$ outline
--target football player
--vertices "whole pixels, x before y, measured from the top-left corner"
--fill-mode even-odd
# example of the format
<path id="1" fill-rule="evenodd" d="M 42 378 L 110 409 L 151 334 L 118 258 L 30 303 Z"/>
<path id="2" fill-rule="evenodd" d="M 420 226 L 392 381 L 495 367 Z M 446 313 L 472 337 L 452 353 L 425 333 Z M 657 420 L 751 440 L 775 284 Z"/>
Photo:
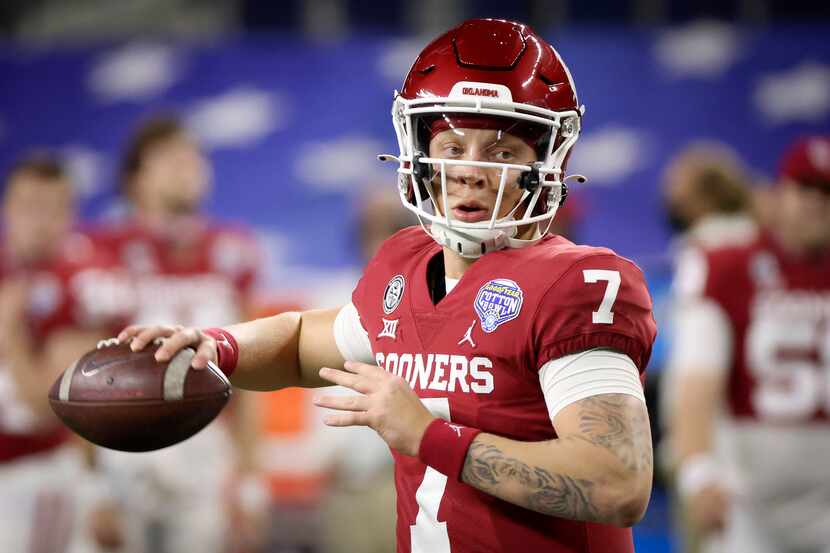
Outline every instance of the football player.
<path id="1" fill-rule="evenodd" d="M 137 351 L 159 336 L 166 339 L 156 356 L 163 361 L 186 344 L 197 347 L 194 368 L 216 359 L 238 387 L 257 390 L 336 383 L 360 392 L 351 396 L 322 396 L 315 403 L 336 410 L 324 419 L 331 426 L 366 425 L 376 430 L 392 449 L 396 465 L 398 551 L 436 553 L 485 551 L 633 552 L 630 528 L 645 512 L 652 480 L 652 452 L 647 412 L 640 377 L 650 355 L 655 328 L 649 295 L 639 268 L 607 249 L 579 246 L 545 232 L 563 199 L 567 155 L 580 133 L 582 114 L 571 75 L 556 51 L 526 25 L 502 20 L 469 20 L 436 39 L 418 56 L 393 104 L 392 117 L 400 148 L 398 160 L 400 196 L 405 207 L 418 215 L 423 226 L 407 228 L 388 239 L 365 270 L 349 304 L 339 309 L 284 314 L 224 328 L 199 329 L 160 325 L 130 326 L 118 336 Z"/>
<path id="2" fill-rule="evenodd" d="M 4 183 L 2 206 L 4 233 L 0 242 L 0 490 L 0 551 L 47 551 L 59 553 L 69 550 L 70 542 L 83 543 L 83 532 L 75 527 L 80 518 L 76 493 L 79 481 L 85 476 L 80 455 L 72 445 L 65 429 L 53 415 L 47 399 L 49 388 L 63 369 L 114 329 L 117 301 L 116 296 L 103 296 L 102 292 L 113 289 L 104 263 L 96 253 L 89 239 L 71 231 L 74 224 L 73 189 L 69 177 L 56 159 L 44 152 L 21 158 L 11 170 Z"/>
<path id="3" fill-rule="evenodd" d="M 732 551 L 825 553 L 830 550 L 830 486 L 826 477 L 826 463 L 830 450 L 828 378 L 830 374 L 830 172 L 830 137 L 814 136 L 796 142 L 783 156 L 775 190 L 777 211 L 774 223 L 748 244 L 688 254 L 683 262 L 675 346 L 670 366 L 675 384 L 672 420 L 673 446 L 679 458 L 678 487 L 687 502 L 689 516 L 698 530 L 709 536 L 709 550 Z"/>
<path id="4" fill-rule="evenodd" d="M 122 187 L 130 208 L 127 216 L 95 231 L 96 244 L 112 254 L 133 277 L 134 301 L 133 322 L 165 321 L 198 326 L 221 324 L 244 317 L 251 303 L 259 264 L 258 249 L 251 234 L 240 226 L 213 222 L 201 210 L 211 184 L 209 162 L 194 139 L 174 116 L 160 115 L 147 119 L 136 129 L 127 146 L 122 163 Z M 266 515 L 267 494 L 256 459 L 256 435 L 259 427 L 251 396 L 236 394 L 226 417 L 178 447 L 138 456 L 102 450 L 100 455 L 119 483 L 128 527 L 128 540 L 134 550 L 153 550 L 163 548 L 171 553 L 198 551 L 222 551 L 226 541 L 243 537 L 243 541 L 258 540 L 257 521 Z M 246 525 L 230 533 L 229 520 L 237 520 Z M 234 516 L 225 514 L 229 504 Z M 104 517 L 108 507 L 97 510 Z M 202 459 L 195 467 L 192 459 Z"/>
<path id="5" fill-rule="evenodd" d="M 688 251 L 695 252 L 699 249 L 738 245 L 752 240 L 757 235 L 757 224 L 751 212 L 751 198 L 750 179 L 742 162 L 735 151 L 725 144 L 714 141 L 697 141 L 684 146 L 668 163 L 663 174 L 663 193 L 668 222 L 673 232 L 672 250 L 674 274 L 669 282 L 680 282 L 684 280 L 682 259 Z M 672 371 L 664 371 L 659 381 L 659 410 L 664 438 L 660 442 L 663 446 L 661 460 L 669 471 L 676 467 L 672 452 L 664 445 L 672 442 L 664 437 L 670 429 L 667 413 L 672 412 L 669 403 L 673 400 L 675 388 Z M 685 553 L 699 552 L 700 535 L 684 521 L 683 505 L 673 493 L 672 505 Z"/>

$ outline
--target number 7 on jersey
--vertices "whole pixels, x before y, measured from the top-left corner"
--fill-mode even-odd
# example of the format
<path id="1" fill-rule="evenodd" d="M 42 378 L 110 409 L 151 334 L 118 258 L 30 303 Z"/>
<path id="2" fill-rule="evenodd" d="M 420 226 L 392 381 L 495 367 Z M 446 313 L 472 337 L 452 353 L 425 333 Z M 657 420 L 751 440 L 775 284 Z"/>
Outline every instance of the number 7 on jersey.
<path id="1" fill-rule="evenodd" d="M 612 324 L 614 319 L 614 314 L 612 310 L 615 301 L 621 284 L 621 279 L 619 271 L 592 269 L 590 270 L 583 270 L 584 282 L 587 284 L 593 284 L 604 280 L 607 284 L 603 299 L 597 311 L 592 311 L 592 322 L 595 324 Z"/>

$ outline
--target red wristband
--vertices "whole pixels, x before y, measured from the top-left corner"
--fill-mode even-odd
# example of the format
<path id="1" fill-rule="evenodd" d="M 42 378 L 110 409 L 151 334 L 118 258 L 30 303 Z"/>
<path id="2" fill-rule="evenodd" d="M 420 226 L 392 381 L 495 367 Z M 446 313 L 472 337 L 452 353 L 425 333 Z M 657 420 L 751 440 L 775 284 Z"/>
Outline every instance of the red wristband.
<path id="1" fill-rule="evenodd" d="M 422 462 L 455 480 L 460 480 L 468 449 L 473 440 L 481 431 L 477 429 L 450 423 L 437 417 L 427 428 L 422 438 L 419 448 L 418 457 Z"/>
<path id="2" fill-rule="evenodd" d="M 236 368 L 239 356 L 239 349 L 237 341 L 231 333 L 221 328 L 215 327 L 211 328 L 203 329 L 203 333 L 215 339 L 217 346 L 217 364 L 219 368 L 226 376 L 230 376 Z"/>

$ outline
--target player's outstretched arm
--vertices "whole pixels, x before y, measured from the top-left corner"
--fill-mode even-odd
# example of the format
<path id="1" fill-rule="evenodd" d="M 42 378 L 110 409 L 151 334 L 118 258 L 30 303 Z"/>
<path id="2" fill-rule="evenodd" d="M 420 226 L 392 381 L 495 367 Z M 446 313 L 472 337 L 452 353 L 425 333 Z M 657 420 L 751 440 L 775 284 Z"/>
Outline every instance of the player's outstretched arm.
<path id="1" fill-rule="evenodd" d="M 318 371 L 321 366 L 342 367 L 344 362 L 334 339 L 333 326 L 339 309 L 290 312 L 237 324 L 224 328 L 233 336 L 238 346 L 238 360 L 231 376 L 232 385 L 245 389 L 265 391 L 294 386 L 313 387 L 330 385 L 319 377 Z M 124 329 L 117 338 L 121 341 L 132 339 L 131 348 L 136 352 L 158 338 L 163 338 L 164 342 L 155 354 L 158 361 L 169 361 L 178 351 L 186 347 L 193 347 L 197 352 L 192 361 L 193 368 L 204 368 L 208 361 L 218 361 L 216 339 L 200 328 L 158 325 L 152 326 L 133 325 Z"/>
<path id="2" fill-rule="evenodd" d="M 463 481 L 481 490 L 510 502 L 538 512 L 563 518 L 629 526 L 639 521 L 645 512 L 650 494 L 653 468 L 651 437 L 647 409 L 641 400 L 625 394 L 604 394 L 587 398 L 569 405 L 556 416 L 555 423 L 559 439 L 540 442 L 521 442 L 485 433 L 479 434 L 470 445 L 462 473 Z"/>

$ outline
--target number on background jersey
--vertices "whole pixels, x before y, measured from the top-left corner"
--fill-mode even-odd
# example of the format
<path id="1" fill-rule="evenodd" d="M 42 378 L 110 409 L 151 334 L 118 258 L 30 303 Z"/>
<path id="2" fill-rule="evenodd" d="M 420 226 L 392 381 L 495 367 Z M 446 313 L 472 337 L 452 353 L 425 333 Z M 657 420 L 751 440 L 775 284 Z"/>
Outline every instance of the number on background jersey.
<path id="1" fill-rule="evenodd" d="M 772 318 L 762 318 L 753 322 L 747 333 L 746 348 L 747 365 L 757 381 L 751 399 L 756 413 L 763 419 L 789 422 L 810 419 L 822 408 L 830 414 L 830 331 L 823 332 L 815 320 L 780 320 Z M 781 352 L 787 350 L 795 352 L 819 351 L 818 360 L 810 359 L 806 355 L 793 359 L 781 359 Z"/>
<path id="2" fill-rule="evenodd" d="M 419 508 L 415 525 L 410 526 L 411 538 L 411 553 L 451 553 L 446 522 L 438 522 L 437 518 L 438 512 L 445 490 L 447 482 L 447 476 L 427 465 L 423 480 L 416 492 L 416 498 Z M 422 403 L 432 414 L 450 422 L 449 398 L 422 398 Z"/>
<path id="3" fill-rule="evenodd" d="M 607 284 L 603 299 L 597 311 L 592 311 L 592 322 L 595 324 L 613 324 L 614 316 L 612 309 L 620 287 L 621 279 L 619 271 L 607 270 L 583 270 L 584 282 L 587 284 L 591 284 L 606 280 Z"/>

